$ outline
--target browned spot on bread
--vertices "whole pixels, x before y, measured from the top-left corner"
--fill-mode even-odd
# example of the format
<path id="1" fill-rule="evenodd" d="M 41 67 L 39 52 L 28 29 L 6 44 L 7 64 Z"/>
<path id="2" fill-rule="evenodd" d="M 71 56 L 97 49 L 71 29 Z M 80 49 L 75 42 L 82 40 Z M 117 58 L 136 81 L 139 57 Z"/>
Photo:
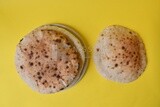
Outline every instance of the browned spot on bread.
<path id="1" fill-rule="evenodd" d="M 59 89 L 61 90 L 65 89 L 63 88 Z"/>
<path id="2" fill-rule="evenodd" d="M 116 62 L 115 67 L 118 67 L 118 64 Z"/>
<path id="3" fill-rule="evenodd" d="M 37 72 L 37 75 L 40 75 L 40 72 Z"/>
<path id="4" fill-rule="evenodd" d="M 30 59 L 32 58 L 34 53 L 33 52 L 32 50 L 28 55 Z"/>
<path id="5" fill-rule="evenodd" d="M 23 66 L 21 64 L 20 68 L 23 69 Z"/>
<path id="6" fill-rule="evenodd" d="M 23 37 L 20 41 L 21 43 L 23 41 Z"/>
<path id="7" fill-rule="evenodd" d="M 122 46 L 122 49 L 125 50 L 125 48 L 126 47 Z"/>
<path id="8" fill-rule="evenodd" d="M 60 75 L 55 76 L 59 79 L 60 77 Z"/>
<path id="9" fill-rule="evenodd" d="M 27 51 L 27 48 L 25 48 L 24 51 Z"/>
<path id="10" fill-rule="evenodd" d="M 37 43 L 39 43 L 39 40 L 36 40 Z"/>
<path id="11" fill-rule="evenodd" d="M 66 66 L 66 69 L 70 68 L 68 67 L 70 66 Z"/>
<path id="12" fill-rule="evenodd" d="M 40 76 L 38 76 L 38 79 L 41 80 L 43 78 Z"/>
<path id="13" fill-rule="evenodd" d="M 129 33 L 132 34 L 131 30 Z"/>
<path id="14" fill-rule="evenodd" d="M 56 70 L 57 70 L 57 68 L 53 69 Z"/>
<path id="15" fill-rule="evenodd" d="M 130 64 L 129 63 L 129 61 L 127 61 L 126 65 Z"/>
<path id="16" fill-rule="evenodd" d="M 42 63 L 38 62 L 38 65 L 41 66 L 41 64 Z"/>
<path id="17" fill-rule="evenodd" d="M 29 62 L 29 65 L 32 66 L 34 65 L 33 62 Z"/>
<path id="18" fill-rule="evenodd" d="M 50 56 L 46 55 L 45 54 L 45 58 L 48 58 Z"/>

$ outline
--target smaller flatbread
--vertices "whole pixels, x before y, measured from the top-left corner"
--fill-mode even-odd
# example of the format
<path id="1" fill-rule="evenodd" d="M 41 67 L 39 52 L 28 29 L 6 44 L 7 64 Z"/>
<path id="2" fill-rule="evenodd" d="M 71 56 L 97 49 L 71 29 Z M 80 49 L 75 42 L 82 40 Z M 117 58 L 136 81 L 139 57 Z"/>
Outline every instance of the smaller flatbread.
<path id="1" fill-rule="evenodd" d="M 114 26 L 110 26 L 103 30 L 99 37 L 94 49 L 94 61 L 96 65 L 96 67 L 99 73 L 107 79 L 123 83 L 127 83 L 135 80 L 142 74 L 146 67 L 147 62 L 146 53 L 145 47 L 142 40 L 139 35 L 139 34 L 132 30 L 122 26 L 118 25 L 112 25 Z"/>

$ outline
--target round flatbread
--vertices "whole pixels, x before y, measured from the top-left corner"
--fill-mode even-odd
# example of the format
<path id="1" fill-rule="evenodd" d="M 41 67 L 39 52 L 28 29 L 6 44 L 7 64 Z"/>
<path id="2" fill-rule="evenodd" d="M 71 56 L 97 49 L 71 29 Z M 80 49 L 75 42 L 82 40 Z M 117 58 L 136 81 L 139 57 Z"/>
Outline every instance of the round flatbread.
<path id="1" fill-rule="evenodd" d="M 16 50 L 16 54 L 15 61 L 17 70 L 20 75 L 25 82 L 33 89 L 41 93 L 53 93 L 66 89 L 66 88 L 71 86 L 77 82 L 83 75 L 86 69 L 87 63 L 86 55 L 87 55 L 83 48 L 84 48 L 84 44 L 81 42 L 79 38 L 74 35 L 78 35 L 70 29 L 66 29 L 69 28 L 63 25 L 55 24 L 53 25 L 46 25 L 39 27 L 32 31 L 28 34 L 21 40 L 17 46 Z"/>
<path id="2" fill-rule="evenodd" d="M 146 67 L 147 61 L 145 48 L 142 40 L 138 34 L 134 31 L 125 27 L 118 25 L 112 25 L 114 26 L 110 26 L 103 30 L 99 37 L 98 41 L 95 46 L 94 51 L 94 60 L 97 69 L 101 75 L 110 80 L 111 80 L 123 83 L 127 83 L 135 80 L 142 74 Z"/>

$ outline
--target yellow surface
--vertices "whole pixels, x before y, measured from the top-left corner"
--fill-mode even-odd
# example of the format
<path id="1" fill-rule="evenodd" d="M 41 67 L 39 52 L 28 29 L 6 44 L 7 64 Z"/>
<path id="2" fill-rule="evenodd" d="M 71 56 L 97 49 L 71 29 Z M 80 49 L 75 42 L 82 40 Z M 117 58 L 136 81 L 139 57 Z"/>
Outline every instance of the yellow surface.
<path id="1" fill-rule="evenodd" d="M 160 38 L 160 0 L 43 0 L 0 0 L 0 107 L 160 107 Z M 33 29 L 39 26 L 48 23 L 63 23 L 68 25 L 76 29 L 83 37 L 87 41 L 89 50 L 92 49 L 97 39 L 98 35 L 106 26 L 114 24 L 119 24 L 130 28 L 138 32 L 141 36 L 145 44 L 147 52 L 148 60 L 148 65 L 143 75 L 137 80 L 131 83 L 127 84 L 121 84 L 109 81 L 100 76 L 97 72 L 91 55 L 89 66 L 85 76 L 78 84 L 71 88 L 65 91 L 54 94 L 46 95 L 40 94 L 31 90 L 20 78 L 15 69 L 14 61 L 15 49 L 16 45 L 22 37 Z"/>

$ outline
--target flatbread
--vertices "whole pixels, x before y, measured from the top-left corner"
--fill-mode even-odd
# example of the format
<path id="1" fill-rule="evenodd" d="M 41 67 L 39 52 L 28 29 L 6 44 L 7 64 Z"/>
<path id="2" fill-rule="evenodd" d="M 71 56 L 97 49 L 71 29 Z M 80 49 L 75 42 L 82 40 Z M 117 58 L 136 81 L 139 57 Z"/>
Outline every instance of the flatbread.
<path id="1" fill-rule="evenodd" d="M 99 73 L 104 77 L 110 80 L 111 80 L 123 83 L 127 83 L 135 80 L 142 74 L 146 67 L 147 63 L 146 52 L 144 44 L 138 33 L 137 33 L 134 31 L 125 27 L 118 25 L 112 25 L 114 26 L 110 26 L 104 29 L 100 35 L 94 49 L 94 61 L 96 65 L 96 67 Z"/>
<path id="2" fill-rule="evenodd" d="M 77 82 L 82 75 L 84 74 L 85 70 L 83 70 L 84 66 L 86 66 L 85 52 L 83 50 L 84 47 L 79 39 L 73 35 L 73 34 L 62 27 L 55 25 L 44 25 L 32 31 L 28 34 L 21 40 L 17 46 L 16 50 L 16 54 L 15 61 L 17 70 L 23 80 L 33 89 L 41 93 L 54 93 L 63 90 Z"/>

